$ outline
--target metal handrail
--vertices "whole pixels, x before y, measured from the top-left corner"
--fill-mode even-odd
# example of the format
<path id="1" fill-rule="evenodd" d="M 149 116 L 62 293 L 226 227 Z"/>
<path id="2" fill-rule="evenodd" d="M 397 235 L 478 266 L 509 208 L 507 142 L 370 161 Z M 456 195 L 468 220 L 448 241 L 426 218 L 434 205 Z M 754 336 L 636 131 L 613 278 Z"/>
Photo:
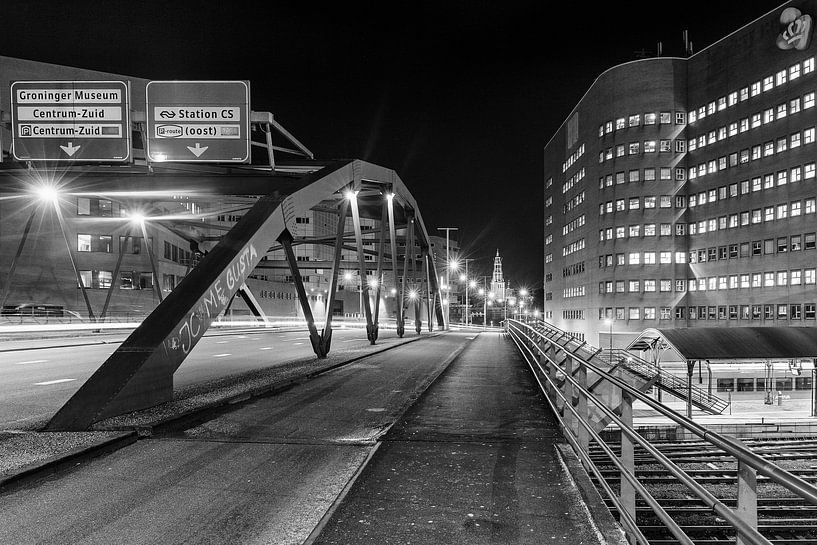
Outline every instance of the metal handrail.
<path id="1" fill-rule="evenodd" d="M 573 360 L 598 374 L 630 396 L 643 402 L 693 434 L 711 443 L 747 466 L 813 504 L 817 505 L 817 488 L 771 462 L 764 459 L 737 441 L 708 430 L 691 420 L 659 403 L 603 369 L 598 365 L 576 354 L 570 354 Z M 571 385 L 620 426 L 622 432 L 632 441 L 639 444 L 683 484 L 694 493 L 717 514 L 738 530 L 746 541 L 757 545 L 770 543 L 766 538 L 687 474 L 638 433 L 569 374 L 564 375 Z M 540 355 L 556 366 L 557 364 L 540 345 L 545 342 L 565 352 L 564 346 L 552 341 L 545 332 L 565 334 L 560 330 L 550 325 L 535 327 L 515 321 L 508 321 L 508 330 L 528 362 L 532 366 L 521 346 L 525 346 L 531 357 L 536 360 L 532 351 L 523 341 L 533 343 Z M 564 402 L 564 408 L 568 409 L 603 449 L 607 445 L 585 420 L 562 395 L 556 383 L 545 373 L 543 374 L 554 390 Z M 566 435 L 576 451 L 585 454 L 568 432 Z M 619 467 L 626 479 L 632 484 L 635 475 Z M 608 488 L 604 489 L 616 506 L 621 507 L 617 499 Z M 608 447 L 605 451 L 618 468 L 617 458 Z M 672 524 L 666 526 L 679 541 L 687 541 L 676 534 Z M 640 542 L 649 543 L 639 532 L 632 532 Z M 651 504 L 655 512 L 663 522 L 662 507 L 657 509 Z M 644 495 L 637 485 L 632 486 L 650 503 L 649 497 Z M 561 419 L 550 398 L 546 396 L 556 415 Z M 537 360 L 536 365 L 544 372 Z M 619 508 L 620 513 L 626 511 Z"/>
<path id="2" fill-rule="evenodd" d="M 661 384 L 674 395 L 684 397 L 689 396 L 689 387 L 686 381 L 667 371 L 649 363 L 642 359 L 624 350 L 616 349 L 610 355 L 611 361 L 617 352 L 621 360 L 621 366 L 648 379 L 652 379 L 657 376 Z M 692 387 L 692 402 L 700 407 L 712 407 L 720 413 L 728 407 L 728 402 L 697 387 Z"/>

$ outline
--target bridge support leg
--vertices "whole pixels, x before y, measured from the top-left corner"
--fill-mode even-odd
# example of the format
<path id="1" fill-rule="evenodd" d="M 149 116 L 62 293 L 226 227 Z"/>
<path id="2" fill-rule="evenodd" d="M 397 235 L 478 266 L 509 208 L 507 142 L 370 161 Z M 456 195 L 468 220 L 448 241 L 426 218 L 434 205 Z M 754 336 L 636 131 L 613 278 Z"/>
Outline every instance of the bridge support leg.
<path id="1" fill-rule="evenodd" d="M 636 520 L 636 498 L 635 489 L 622 473 L 620 480 L 620 499 L 621 507 L 631 516 L 632 520 Z M 621 453 L 620 460 L 625 470 L 634 474 L 635 469 L 634 456 L 634 444 L 627 434 L 621 431 Z M 622 391 L 621 415 L 622 425 L 632 428 L 633 424 L 633 413 L 632 409 L 633 399 L 629 393 L 623 390 Z M 631 543 L 633 542 L 632 536 L 630 539 Z M 620 520 L 624 519 L 620 515 Z"/>
<path id="2" fill-rule="evenodd" d="M 19 244 L 15 255 L 11 262 L 6 279 L 6 283 L 3 294 L 2 301 L 0 301 L 0 310 L 4 307 L 8 299 L 13 276 L 16 268 L 17 262 L 21 255 L 34 218 L 36 213 L 36 208 L 32 210 L 27 221 Z"/>
<path id="3" fill-rule="evenodd" d="M 96 319 L 92 309 L 90 301 L 87 294 L 87 291 L 78 268 L 73 252 L 71 243 L 68 238 L 66 222 L 65 221 L 60 208 L 56 205 L 56 213 L 69 258 L 85 302 L 90 321 L 95 323 Z"/>
<path id="4" fill-rule="evenodd" d="M 385 240 L 386 226 L 388 215 L 388 205 L 387 200 L 384 200 L 381 216 L 378 252 L 378 263 L 376 277 L 377 283 L 375 293 L 373 315 L 373 330 L 374 340 L 377 340 L 379 333 L 379 316 L 380 302 L 383 284 L 383 265 L 385 257 Z"/>
<path id="5" fill-rule="evenodd" d="M 320 358 L 326 357 L 326 353 L 323 352 L 322 347 L 315 324 L 309 300 L 302 281 L 297 261 L 292 248 L 293 237 L 289 231 L 285 229 L 278 239 L 284 250 L 291 274 L 292 274 L 298 297 L 302 308 L 309 332 L 310 340 L 315 354 Z"/>
<path id="6" fill-rule="evenodd" d="M 331 348 L 332 330 L 331 326 L 332 322 L 334 302 L 336 297 L 340 268 L 345 230 L 346 217 L 348 213 L 349 203 L 348 199 L 343 199 L 340 204 L 338 210 L 338 222 L 337 226 L 334 253 L 332 275 L 327 295 L 326 314 L 323 331 L 320 337 L 320 350 L 326 356 Z"/>
<path id="7" fill-rule="evenodd" d="M 367 278 L 360 218 L 356 194 L 353 193 L 349 198 L 353 219 L 358 258 L 360 281 L 362 310 L 365 314 L 367 338 L 373 346 L 376 340 L 375 329 L 372 319 L 372 312 L 369 297 L 369 286 Z"/>
<path id="8" fill-rule="evenodd" d="M 427 287 L 427 292 L 426 290 L 428 331 L 433 332 L 433 311 L 436 300 L 436 293 L 433 288 L 431 269 L 432 271 L 431 263 L 431 259 L 426 249 L 424 250 L 422 255 Z"/>
<path id="9" fill-rule="evenodd" d="M 392 257 L 392 268 L 395 284 L 396 292 L 396 305 L 397 309 L 396 320 L 397 335 L 402 338 L 404 333 L 404 312 L 405 290 L 405 269 L 406 263 L 404 263 L 404 273 L 400 284 L 398 287 L 397 260 L 398 256 L 397 252 L 396 235 L 393 206 L 393 195 L 390 191 L 387 196 L 387 203 L 389 227 L 391 253 Z"/>
<path id="10" fill-rule="evenodd" d="M 260 304 L 245 281 L 238 289 L 237 293 L 245 302 L 253 316 L 260 319 L 266 326 L 267 322 L 267 318 Z"/>
<path id="11" fill-rule="evenodd" d="M 737 503 L 736 514 L 744 521 L 756 530 L 758 526 L 757 503 L 757 480 L 756 471 L 740 460 L 738 460 L 737 479 Z M 752 541 L 748 540 L 739 530 L 736 537 L 736 545 L 749 545 Z"/>
<path id="12" fill-rule="evenodd" d="M 157 269 L 155 256 L 152 245 L 148 236 L 145 224 L 141 222 L 140 226 L 149 258 L 154 279 L 153 286 L 159 302 L 163 302 L 163 296 Z"/>

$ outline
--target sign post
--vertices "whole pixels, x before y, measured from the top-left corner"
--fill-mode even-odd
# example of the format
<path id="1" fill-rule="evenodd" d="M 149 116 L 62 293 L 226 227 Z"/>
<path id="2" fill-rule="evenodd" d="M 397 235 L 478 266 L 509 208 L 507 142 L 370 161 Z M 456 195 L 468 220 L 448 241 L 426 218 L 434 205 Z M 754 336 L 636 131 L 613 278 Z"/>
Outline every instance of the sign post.
<path id="1" fill-rule="evenodd" d="M 130 160 L 131 138 L 129 115 L 129 96 L 127 83 L 120 81 L 15 81 L 11 85 L 12 127 L 13 156 L 20 161 L 86 161 L 123 162 Z"/>
<path id="2" fill-rule="evenodd" d="M 147 123 L 147 156 L 151 162 L 225 162 L 242 163 L 250 161 L 249 83 L 245 81 L 150 81 L 146 87 Z"/>

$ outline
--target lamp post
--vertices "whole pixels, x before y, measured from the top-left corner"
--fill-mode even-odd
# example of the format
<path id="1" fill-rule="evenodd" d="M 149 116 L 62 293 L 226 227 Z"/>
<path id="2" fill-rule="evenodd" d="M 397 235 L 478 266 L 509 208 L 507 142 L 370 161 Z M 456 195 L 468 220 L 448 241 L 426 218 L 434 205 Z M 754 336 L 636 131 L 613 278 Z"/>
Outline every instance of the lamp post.
<path id="1" fill-rule="evenodd" d="M 468 326 L 469 324 L 469 296 L 470 282 L 468 274 L 468 262 L 474 260 L 473 258 L 465 258 L 465 277 L 464 281 L 465 289 L 465 325 Z"/>
<path id="2" fill-rule="evenodd" d="M 458 228 L 450 227 L 437 228 L 437 229 L 446 232 L 446 287 L 447 295 L 446 312 L 445 329 L 449 331 L 450 325 L 450 266 L 451 264 L 450 259 L 449 236 L 450 231 L 454 230 L 458 230 Z"/>

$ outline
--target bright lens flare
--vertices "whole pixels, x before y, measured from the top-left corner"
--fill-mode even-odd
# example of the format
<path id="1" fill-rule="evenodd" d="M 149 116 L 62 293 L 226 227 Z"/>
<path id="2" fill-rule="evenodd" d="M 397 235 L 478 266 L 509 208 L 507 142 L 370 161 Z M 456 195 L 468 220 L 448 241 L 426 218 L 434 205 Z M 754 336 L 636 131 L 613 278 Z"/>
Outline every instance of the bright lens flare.
<path id="1" fill-rule="evenodd" d="M 56 186 L 44 184 L 39 186 L 35 189 L 35 193 L 38 199 L 45 203 L 56 204 L 58 203 L 60 193 Z"/>

